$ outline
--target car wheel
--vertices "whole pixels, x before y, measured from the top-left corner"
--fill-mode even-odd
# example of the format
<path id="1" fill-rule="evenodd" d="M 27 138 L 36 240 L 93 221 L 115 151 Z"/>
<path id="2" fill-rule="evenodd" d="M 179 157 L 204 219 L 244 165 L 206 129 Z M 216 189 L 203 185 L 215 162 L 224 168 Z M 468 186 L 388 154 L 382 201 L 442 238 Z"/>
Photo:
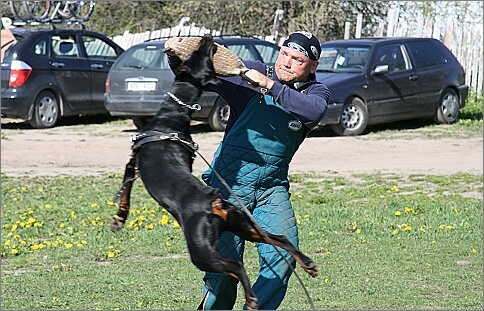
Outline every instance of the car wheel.
<path id="1" fill-rule="evenodd" d="M 132 119 L 132 120 L 137 129 L 141 130 L 142 129 L 150 122 L 152 118 L 150 117 L 136 117 Z"/>
<path id="2" fill-rule="evenodd" d="M 353 98 L 351 102 L 345 104 L 342 111 L 340 121 L 338 124 L 331 125 L 331 129 L 338 135 L 343 136 L 353 136 L 360 135 L 366 129 L 368 122 L 368 111 L 366 106 L 362 100 L 358 98 Z"/>
<path id="3" fill-rule="evenodd" d="M 448 88 L 443 93 L 440 99 L 438 108 L 434 117 L 434 121 L 441 124 L 447 124 L 454 123 L 457 119 L 459 115 L 459 111 L 460 105 L 459 97 L 456 92 L 452 89 Z"/>
<path id="4" fill-rule="evenodd" d="M 42 129 L 43 128 L 51 128 L 55 126 L 60 116 L 58 102 L 55 94 L 50 91 L 42 91 L 37 97 L 34 103 L 32 119 L 29 121 L 31 126 L 34 128 Z"/>
<path id="5" fill-rule="evenodd" d="M 226 127 L 228 119 L 230 115 L 230 106 L 223 99 L 219 97 L 216 101 L 212 110 L 207 120 L 210 127 L 215 131 L 224 131 Z"/>

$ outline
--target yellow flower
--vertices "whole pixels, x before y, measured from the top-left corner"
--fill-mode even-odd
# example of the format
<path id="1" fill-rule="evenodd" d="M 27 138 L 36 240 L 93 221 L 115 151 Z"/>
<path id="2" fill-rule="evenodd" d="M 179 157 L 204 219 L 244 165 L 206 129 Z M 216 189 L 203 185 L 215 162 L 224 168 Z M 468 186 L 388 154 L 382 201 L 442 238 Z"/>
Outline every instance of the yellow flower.
<path id="1" fill-rule="evenodd" d="M 48 209 L 49 209 L 53 206 L 51 204 L 47 203 L 46 205 L 45 203 L 45 208 Z"/>
<path id="2" fill-rule="evenodd" d="M 65 243 L 65 247 L 68 248 L 74 247 L 73 246 L 73 244 L 69 242 L 67 243 Z"/>
<path id="3" fill-rule="evenodd" d="M 65 226 L 65 224 L 64 223 L 60 223 L 59 226 L 59 228 L 64 228 Z"/>
<path id="4" fill-rule="evenodd" d="M 415 213 L 415 210 L 414 209 L 409 207 L 405 207 L 404 209 L 406 213 L 413 214 Z"/>
<path id="5" fill-rule="evenodd" d="M 109 258 L 113 258 L 115 255 L 115 253 L 110 251 L 107 253 L 107 257 Z"/>
<path id="6" fill-rule="evenodd" d="M 169 217 L 167 215 L 163 215 L 161 221 L 161 225 L 166 225 L 168 223 Z"/>
<path id="7" fill-rule="evenodd" d="M 93 208 L 96 208 L 100 206 L 96 203 L 91 203 L 91 205 L 89 205 Z"/>
<path id="8" fill-rule="evenodd" d="M 12 249 L 11 252 L 11 254 L 15 255 L 19 253 L 18 249 Z"/>

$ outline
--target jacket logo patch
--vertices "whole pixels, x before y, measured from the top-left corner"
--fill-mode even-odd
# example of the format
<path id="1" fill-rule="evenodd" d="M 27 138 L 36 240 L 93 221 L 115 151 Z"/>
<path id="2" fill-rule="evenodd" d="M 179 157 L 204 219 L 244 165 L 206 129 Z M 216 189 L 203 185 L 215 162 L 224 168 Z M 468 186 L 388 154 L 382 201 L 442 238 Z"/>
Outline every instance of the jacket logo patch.
<path id="1" fill-rule="evenodd" d="M 302 129 L 302 122 L 298 120 L 292 120 L 288 122 L 288 128 L 292 131 L 298 131 Z"/>

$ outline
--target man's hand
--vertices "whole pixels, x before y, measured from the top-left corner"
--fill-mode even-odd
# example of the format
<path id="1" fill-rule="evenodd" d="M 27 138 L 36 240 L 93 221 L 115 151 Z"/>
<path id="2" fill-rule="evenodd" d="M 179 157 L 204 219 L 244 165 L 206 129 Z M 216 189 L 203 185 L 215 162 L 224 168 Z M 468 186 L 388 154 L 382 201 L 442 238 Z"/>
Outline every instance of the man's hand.
<path id="1" fill-rule="evenodd" d="M 250 69 L 244 73 L 246 76 L 256 83 L 262 88 L 269 89 L 271 89 L 274 83 L 274 81 L 270 79 L 265 75 L 256 70 L 252 69 Z"/>
<path id="2" fill-rule="evenodd" d="M 182 41 L 182 37 L 176 37 L 176 36 L 169 39 L 165 42 L 164 48 L 166 52 L 169 56 L 176 56 L 176 53 L 172 50 L 170 48 L 172 45 L 178 42 Z"/>

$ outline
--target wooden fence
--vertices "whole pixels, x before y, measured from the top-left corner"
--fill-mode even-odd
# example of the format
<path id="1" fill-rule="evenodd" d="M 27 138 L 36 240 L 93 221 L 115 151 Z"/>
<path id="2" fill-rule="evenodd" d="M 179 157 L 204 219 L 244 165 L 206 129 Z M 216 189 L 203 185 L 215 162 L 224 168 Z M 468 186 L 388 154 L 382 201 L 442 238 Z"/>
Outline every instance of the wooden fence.
<path id="1" fill-rule="evenodd" d="M 380 22 L 373 37 L 401 37 L 405 36 L 414 37 L 432 37 L 441 41 L 452 51 L 466 71 L 466 82 L 472 90 L 481 95 L 483 91 L 483 48 L 482 44 L 483 40 L 483 24 L 469 24 L 443 23 L 431 23 L 427 20 L 420 19 L 415 23 L 406 24 L 399 20 L 398 10 L 389 10 L 388 15 L 388 22 Z M 112 39 L 122 47 L 126 49 L 133 45 L 149 40 L 163 39 L 171 37 L 175 35 L 182 36 L 194 36 L 203 35 L 209 33 L 215 36 L 220 34 L 220 32 L 203 27 L 198 27 L 193 24 L 187 26 L 183 24 L 189 19 L 185 18 L 175 27 L 133 34 L 126 30 L 123 35 L 115 36 Z M 358 14 L 354 34 L 350 35 L 352 28 L 351 23 L 346 23 L 344 36 L 346 40 L 351 37 L 356 38 L 360 37 L 362 16 Z M 261 39 L 274 42 L 274 36 L 269 36 L 263 37 L 257 36 Z M 280 45 L 281 41 L 276 43 Z"/>

